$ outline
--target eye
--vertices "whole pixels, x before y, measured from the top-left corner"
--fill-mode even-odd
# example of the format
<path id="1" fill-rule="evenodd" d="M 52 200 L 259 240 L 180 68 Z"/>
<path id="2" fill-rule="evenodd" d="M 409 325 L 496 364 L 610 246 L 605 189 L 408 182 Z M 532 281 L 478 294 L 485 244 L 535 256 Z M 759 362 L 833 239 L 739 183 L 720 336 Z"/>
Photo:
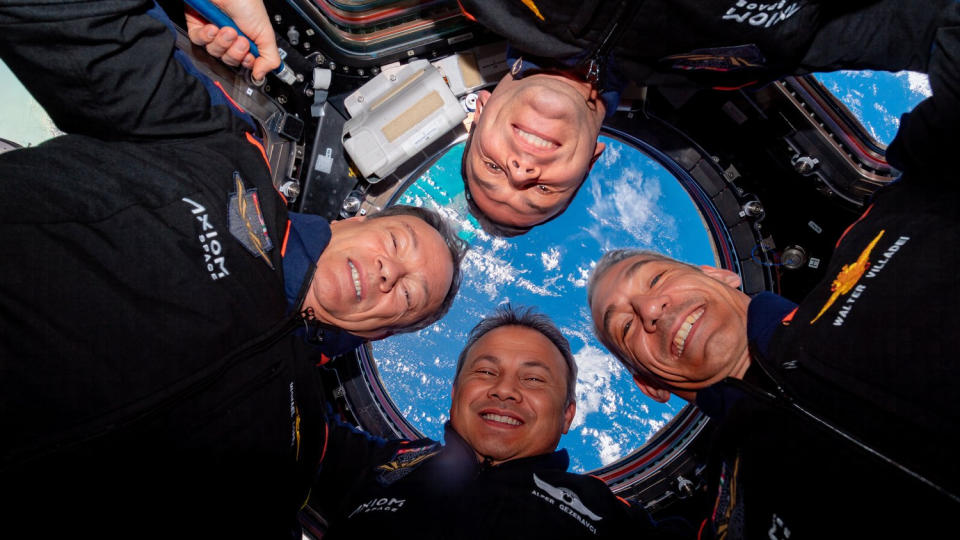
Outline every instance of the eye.
<path id="1" fill-rule="evenodd" d="M 541 383 L 546 382 L 542 379 L 538 377 L 530 376 L 532 377 L 526 377 L 525 380 L 533 382 Z"/>
<path id="2" fill-rule="evenodd" d="M 631 319 L 630 319 L 624 324 L 621 335 L 621 339 L 625 339 L 632 325 L 633 320 Z"/>
<path id="3" fill-rule="evenodd" d="M 405 299 L 408 309 L 412 307 L 411 297 L 409 291 L 410 290 L 405 287 L 404 286 L 401 290 L 405 298 Z"/>
<path id="4" fill-rule="evenodd" d="M 663 275 L 664 275 L 665 271 L 661 272 L 655 276 L 653 278 L 650 283 L 650 287 L 653 288 Z"/>
<path id="5" fill-rule="evenodd" d="M 397 238 L 393 232 L 390 232 L 390 236 L 392 241 L 393 247 L 396 249 L 398 246 Z"/>
<path id="6" fill-rule="evenodd" d="M 538 184 L 536 187 L 539 192 L 546 194 L 552 193 L 554 191 L 549 187 L 547 186 L 542 184 Z"/>
<path id="7" fill-rule="evenodd" d="M 499 165 L 489 161 L 485 161 L 484 163 L 487 168 L 491 171 L 497 173 L 503 170 L 501 168 Z"/>

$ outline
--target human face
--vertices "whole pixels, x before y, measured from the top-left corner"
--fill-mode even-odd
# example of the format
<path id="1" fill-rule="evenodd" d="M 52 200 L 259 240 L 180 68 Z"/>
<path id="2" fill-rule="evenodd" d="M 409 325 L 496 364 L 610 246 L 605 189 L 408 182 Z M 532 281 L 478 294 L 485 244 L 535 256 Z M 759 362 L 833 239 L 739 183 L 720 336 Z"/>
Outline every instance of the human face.
<path id="1" fill-rule="evenodd" d="M 361 337 L 376 339 L 413 324 L 438 309 L 450 288 L 453 274 L 453 261 L 441 235 L 427 223 L 416 217 L 400 215 L 367 220 L 362 217 L 333 222 L 331 241 L 318 260 L 316 272 L 304 307 L 313 307 L 318 319 Z"/>
<path id="2" fill-rule="evenodd" d="M 478 459 L 489 458 L 496 464 L 513 459 L 549 453 L 555 450 L 562 434 L 567 432 L 575 414 L 575 403 L 566 404 L 568 370 L 563 355 L 550 340 L 537 331 L 521 326 L 503 326 L 492 330 L 476 341 L 469 351 L 460 374 L 453 387 L 450 416 L 453 428 L 476 452 Z"/>
<path id="3" fill-rule="evenodd" d="M 662 384 L 646 384 L 642 377 L 635 377 L 642 391 L 658 401 L 667 401 L 670 391 L 688 400 L 693 399 L 696 391 L 729 376 L 741 378 L 749 364 L 746 333 L 748 297 L 738 289 L 740 278 L 732 272 L 712 267 L 696 268 L 673 261 L 637 256 L 620 262 L 609 269 L 596 284 L 590 308 L 595 326 L 614 354 L 631 367 L 631 371 L 650 374 Z"/>
<path id="4" fill-rule="evenodd" d="M 509 74 L 502 79 L 492 94 L 485 92 L 480 93 L 474 121 L 473 136 L 464 165 L 464 172 L 471 195 L 477 205 L 489 219 L 500 224 L 525 227 L 541 223 L 564 210 L 605 146 L 596 140 L 604 117 L 604 106 L 590 84 L 558 74 L 538 73 L 516 80 Z"/>

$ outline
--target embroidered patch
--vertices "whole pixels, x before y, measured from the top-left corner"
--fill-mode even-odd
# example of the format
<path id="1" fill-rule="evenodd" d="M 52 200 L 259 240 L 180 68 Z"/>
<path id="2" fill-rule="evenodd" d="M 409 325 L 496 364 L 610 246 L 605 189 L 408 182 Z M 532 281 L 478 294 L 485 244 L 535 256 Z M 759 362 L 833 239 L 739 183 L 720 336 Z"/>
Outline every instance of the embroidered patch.
<path id="1" fill-rule="evenodd" d="M 667 56 L 661 61 L 669 63 L 671 68 L 686 71 L 712 71 L 725 72 L 764 67 L 765 58 L 757 47 L 752 44 L 735 46 L 699 49 L 686 53 Z"/>
<path id="2" fill-rule="evenodd" d="M 850 292 L 859 281 L 870 266 L 869 256 L 886 231 L 882 229 L 861 253 L 857 260 L 849 264 L 843 265 L 837 276 L 831 284 L 831 295 L 819 313 L 811 320 L 809 324 L 814 324 L 835 302 L 840 296 L 845 295 Z M 855 297 L 859 297 L 859 292 Z"/>
<path id="3" fill-rule="evenodd" d="M 272 269 L 273 265 L 266 253 L 274 248 L 268 232 L 260 207 L 257 188 L 246 190 L 238 172 L 234 172 L 236 191 L 230 194 L 228 221 L 230 233 L 254 256 L 262 258 Z"/>
<path id="4" fill-rule="evenodd" d="M 403 447 L 397 450 L 389 462 L 383 464 L 376 467 L 376 476 L 377 480 L 381 485 L 388 486 L 404 477 L 415 470 L 422 463 L 439 452 L 439 443 L 434 443 L 424 446 L 416 447 L 412 448 L 408 447 Z"/>

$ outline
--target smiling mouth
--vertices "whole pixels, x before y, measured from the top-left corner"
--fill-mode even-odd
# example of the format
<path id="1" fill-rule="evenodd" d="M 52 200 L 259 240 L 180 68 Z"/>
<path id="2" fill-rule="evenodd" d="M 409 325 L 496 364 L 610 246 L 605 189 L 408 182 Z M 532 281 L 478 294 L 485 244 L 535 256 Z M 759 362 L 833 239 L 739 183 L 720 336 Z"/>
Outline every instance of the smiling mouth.
<path id="1" fill-rule="evenodd" d="M 693 326 L 704 313 L 705 309 L 704 308 L 700 308 L 687 317 L 674 337 L 673 344 L 676 350 L 676 355 L 677 357 L 681 356 L 685 347 L 686 340 Z"/>
<path id="2" fill-rule="evenodd" d="M 481 417 L 486 420 L 501 423 L 515 426 L 519 426 L 523 424 L 520 420 L 507 416 L 499 415 L 491 413 L 481 414 Z"/>
<path id="3" fill-rule="evenodd" d="M 518 127 L 514 126 L 514 131 L 520 139 L 528 143 L 537 148 L 548 150 L 559 147 L 560 144 L 524 130 Z"/>
<path id="4" fill-rule="evenodd" d="M 352 278 L 355 289 L 356 298 L 360 301 L 362 291 L 359 272 L 356 267 L 352 261 L 348 260 L 348 264 L 350 268 Z"/>

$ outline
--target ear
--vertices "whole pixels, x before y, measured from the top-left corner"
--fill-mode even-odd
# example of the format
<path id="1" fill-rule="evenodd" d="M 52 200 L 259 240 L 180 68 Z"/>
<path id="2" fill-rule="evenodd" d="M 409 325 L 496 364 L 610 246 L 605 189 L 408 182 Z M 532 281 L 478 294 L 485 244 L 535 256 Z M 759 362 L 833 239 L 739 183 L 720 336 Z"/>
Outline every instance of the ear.
<path id="1" fill-rule="evenodd" d="M 564 422 L 563 427 L 562 434 L 567 434 L 571 425 L 576 413 L 576 403 L 572 401 L 566 408 L 564 412 Z"/>
<path id="2" fill-rule="evenodd" d="M 719 268 L 705 265 L 701 265 L 699 268 L 710 277 L 716 280 L 726 284 L 733 288 L 737 288 L 740 286 L 741 282 L 739 275 L 729 270 Z"/>
<path id="3" fill-rule="evenodd" d="M 596 144 L 593 157 L 591 159 L 590 164 L 588 170 L 592 168 L 602 154 L 605 149 L 605 143 L 598 141 Z"/>
<path id="4" fill-rule="evenodd" d="M 670 392 L 666 390 L 649 385 L 641 379 L 635 376 L 633 378 L 636 384 L 645 395 L 658 402 L 663 403 L 668 401 L 670 396 Z"/>
<path id="5" fill-rule="evenodd" d="M 480 90 L 477 94 L 477 100 L 475 114 L 474 119 L 474 123 L 478 120 L 486 103 L 492 95 L 490 91 L 484 90 Z"/>

